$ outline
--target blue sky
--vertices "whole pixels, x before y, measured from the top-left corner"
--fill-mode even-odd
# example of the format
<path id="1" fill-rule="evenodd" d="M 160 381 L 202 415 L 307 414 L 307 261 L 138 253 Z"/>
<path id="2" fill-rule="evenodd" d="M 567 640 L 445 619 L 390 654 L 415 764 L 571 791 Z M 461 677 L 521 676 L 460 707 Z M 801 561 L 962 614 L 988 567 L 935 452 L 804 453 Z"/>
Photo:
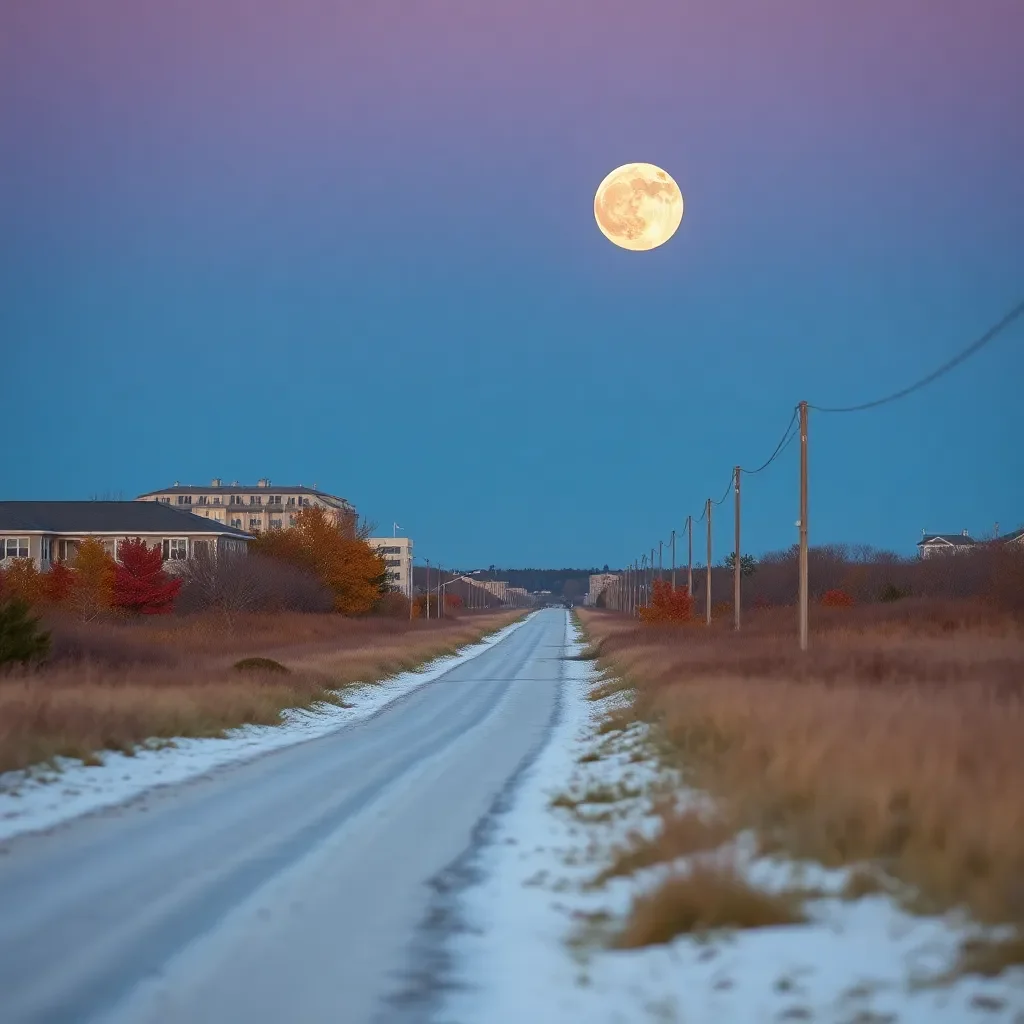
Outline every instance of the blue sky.
<path id="1" fill-rule="evenodd" d="M 524 0 L 514 5 L 380 5 L 359 14 L 313 0 L 220 5 L 41 2 L 0 12 L 0 145 L 10 157 L 0 182 L 0 317 L 8 455 L 0 472 L 3 498 L 78 498 L 221 478 L 311 483 L 347 497 L 384 529 L 397 519 L 431 560 L 463 565 L 617 565 L 639 556 L 725 489 L 733 464 L 758 465 L 773 450 L 797 401 L 845 406 L 903 386 L 944 360 L 1024 297 L 1024 73 L 1015 41 L 1024 33 L 1024 7 L 1010 0 L 829 5 L 652 2 L 647 24 L 622 23 L 614 3 Z M 811 543 L 846 541 L 911 551 L 922 530 L 983 532 L 1024 523 L 1020 439 L 1024 434 L 1024 325 L 1018 325 L 959 370 L 903 402 L 855 416 L 811 416 Z M 637 159 L 663 165 L 682 186 L 687 208 L 678 236 L 652 253 L 627 253 L 606 242 L 593 221 L 592 192 L 610 168 Z M 744 546 L 757 553 L 796 541 L 796 445 L 768 472 L 744 482 Z M 733 513 L 723 506 L 715 559 L 729 549 Z"/>

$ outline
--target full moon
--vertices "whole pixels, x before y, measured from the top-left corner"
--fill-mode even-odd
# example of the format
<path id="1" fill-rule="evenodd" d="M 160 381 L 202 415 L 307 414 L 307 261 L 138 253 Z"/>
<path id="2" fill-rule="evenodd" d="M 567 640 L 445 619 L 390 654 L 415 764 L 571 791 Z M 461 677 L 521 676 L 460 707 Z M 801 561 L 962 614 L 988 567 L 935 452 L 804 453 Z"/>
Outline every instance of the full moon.
<path id="1" fill-rule="evenodd" d="M 676 182 L 666 171 L 650 163 L 629 163 L 621 166 L 610 172 L 599 185 L 594 201 L 595 218 L 602 233 L 617 246 L 634 251 L 646 251 L 662 245 L 672 237 L 680 225 L 684 206 L 682 194 Z"/>

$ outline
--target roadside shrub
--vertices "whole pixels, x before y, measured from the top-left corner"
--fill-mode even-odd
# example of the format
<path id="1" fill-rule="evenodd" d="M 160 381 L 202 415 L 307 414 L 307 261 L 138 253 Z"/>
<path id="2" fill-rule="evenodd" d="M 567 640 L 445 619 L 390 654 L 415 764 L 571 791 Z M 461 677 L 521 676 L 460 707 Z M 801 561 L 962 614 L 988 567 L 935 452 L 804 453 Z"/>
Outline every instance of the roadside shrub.
<path id="1" fill-rule="evenodd" d="M 400 593 L 390 592 L 381 596 L 374 610 L 375 614 L 388 618 L 405 619 L 410 619 L 410 603 L 407 597 Z"/>
<path id="2" fill-rule="evenodd" d="M 652 589 L 651 604 L 639 609 L 640 620 L 648 624 L 682 624 L 692 621 L 693 613 L 693 601 L 686 588 L 673 588 L 670 582 L 662 580 L 655 580 Z"/>
<path id="3" fill-rule="evenodd" d="M 884 586 L 879 595 L 879 600 L 884 603 L 892 603 L 901 600 L 910 596 L 910 592 L 909 588 L 902 588 L 890 583 Z"/>
<path id="4" fill-rule="evenodd" d="M 824 607 L 837 608 L 843 608 L 852 607 L 854 603 L 853 599 L 843 590 L 838 588 L 826 591 L 821 599 L 821 603 Z"/>
<path id="5" fill-rule="evenodd" d="M 269 672 L 279 674 L 290 674 L 290 670 L 285 666 L 273 659 L 265 657 L 249 657 L 238 661 L 232 667 L 237 671 L 256 671 Z"/>
<path id="6" fill-rule="evenodd" d="M 10 595 L 0 599 L 0 665 L 25 664 L 45 659 L 50 650 L 50 634 L 40 628 L 38 617 L 33 615 L 29 604 L 22 596 Z"/>

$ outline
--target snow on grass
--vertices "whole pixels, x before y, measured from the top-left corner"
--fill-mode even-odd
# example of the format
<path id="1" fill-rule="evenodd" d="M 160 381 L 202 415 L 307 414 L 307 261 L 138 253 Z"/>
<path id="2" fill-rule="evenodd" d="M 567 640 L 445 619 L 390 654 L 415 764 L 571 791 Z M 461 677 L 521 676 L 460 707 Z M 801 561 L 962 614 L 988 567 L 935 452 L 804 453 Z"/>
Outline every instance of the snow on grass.
<path id="1" fill-rule="evenodd" d="M 321 737 L 355 722 L 365 720 L 408 693 L 485 652 L 521 626 L 523 619 L 450 656 L 439 658 L 418 669 L 376 683 L 344 687 L 343 706 L 324 704 L 311 709 L 289 709 L 282 714 L 282 724 L 275 726 L 245 726 L 229 731 L 224 738 L 180 738 L 171 743 L 151 743 L 131 755 L 104 751 L 101 765 L 88 766 L 75 759 L 59 758 L 55 764 L 0 774 L 0 842 L 22 833 L 43 830 L 80 815 L 127 802 L 145 791 L 190 780 L 220 767 L 247 761 L 273 750 Z"/>
<path id="2" fill-rule="evenodd" d="M 648 868 L 595 885 L 594 881 L 632 832 L 650 836 L 655 833 L 654 801 L 669 794 L 677 806 L 704 812 L 710 802 L 658 766 L 639 724 L 624 732 L 601 734 L 600 721 L 628 695 L 589 701 L 597 677 L 592 663 L 567 660 L 562 719 L 552 739 L 525 778 L 510 810 L 499 819 L 494 841 L 481 855 L 481 882 L 462 893 L 461 909 L 466 925 L 451 941 L 456 986 L 437 1018 L 447 1024 L 545 1022 L 739 1022 L 819 1022 L 823 1024 L 1024 1024 L 1024 972 L 1014 969 L 993 980 L 970 975 L 942 985 L 935 980 L 952 968 L 962 941 L 978 931 L 955 917 L 911 917 L 883 892 L 850 901 L 838 898 L 849 873 L 755 857 L 750 836 L 741 836 L 728 848 L 741 877 L 763 891 L 780 893 L 795 886 L 819 894 L 803 903 L 807 923 L 679 937 L 666 944 L 625 950 L 610 948 L 637 896 L 651 891 L 673 871 L 684 874 L 686 862 Z M 582 651 L 574 625 L 566 626 L 570 655 Z"/>

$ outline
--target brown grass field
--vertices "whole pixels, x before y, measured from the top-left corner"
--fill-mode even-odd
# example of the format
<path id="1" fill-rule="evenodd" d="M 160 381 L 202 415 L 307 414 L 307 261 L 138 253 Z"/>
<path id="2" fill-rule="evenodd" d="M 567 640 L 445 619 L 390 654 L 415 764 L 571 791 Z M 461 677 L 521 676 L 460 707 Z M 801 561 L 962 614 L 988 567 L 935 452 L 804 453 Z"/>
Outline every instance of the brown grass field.
<path id="1" fill-rule="evenodd" d="M 151 739 L 218 736 L 226 729 L 245 724 L 278 724 L 283 709 L 343 699 L 335 690 L 355 682 L 374 682 L 452 652 L 513 621 L 518 614 L 495 612 L 429 622 L 374 617 L 353 619 L 331 614 L 238 614 L 229 619 L 210 613 L 137 622 L 83 622 L 51 614 L 45 623 L 52 631 L 53 655 L 40 670 L 0 675 L 0 771 L 23 768 L 63 755 L 93 762 L 103 749 L 132 753 L 138 744 Z M 241 671 L 232 668 L 237 660 L 264 656 L 282 664 L 287 672 L 263 668 Z"/>
<path id="2" fill-rule="evenodd" d="M 712 824 L 667 818 L 660 838 L 622 853 L 614 873 L 696 852 L 745 827 L 757 830 L 763 848 L 830 865 L 863 865 L 909 887 L 911 909 L 930 911 L 965 905 L 979 920 L 1024 926 L 1024 621 L 1018 611 L 1001 611 L 981 602 L 918 599 L 846 609 L 811 608 L 810 650 L 798 650 L 794 607 L 747 612 L 739 635 L 732 630 L 731 612 L 720 621 L 669 627 L 642 626 L 620 614 L 590 610 L 579 612 L 599 664 L 636 691 L 633 707 L 608 729 L 639 719 L 656 724 L 659 754 L 716 799 L 722 819 Z M 649 901 L 636 908 L 629 941 L 660 933 Z"/>

